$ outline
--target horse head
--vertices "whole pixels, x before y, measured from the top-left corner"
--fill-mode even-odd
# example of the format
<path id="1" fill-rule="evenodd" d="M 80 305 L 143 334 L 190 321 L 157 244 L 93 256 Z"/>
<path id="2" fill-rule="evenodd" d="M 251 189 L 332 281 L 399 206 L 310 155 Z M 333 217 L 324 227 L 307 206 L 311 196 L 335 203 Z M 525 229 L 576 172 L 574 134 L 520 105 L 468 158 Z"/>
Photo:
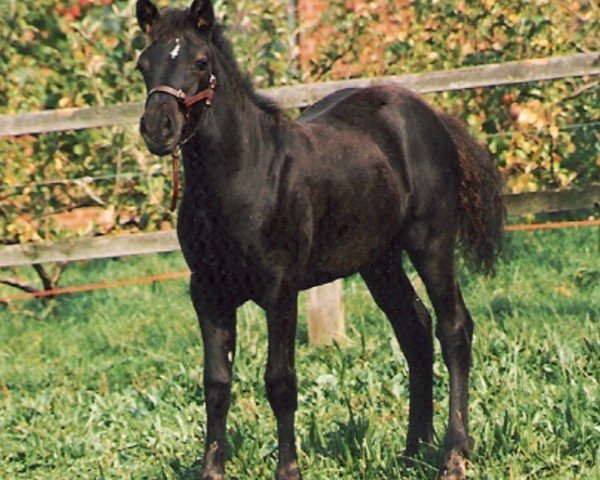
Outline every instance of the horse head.
<path id="1" fill-rule="evenodd" d="M 172 153 L 181 143 L 194 134 L 195 128 L 191 126 L 198 123 L 203 112 L 210 106 L 216 86 L 216 78 L 214 72 L 215 55 L 211 40 L 215 23 L 214 11 L 210 0 L 194 0 L 188 10 L 174 10 L 170 9 L 160 12 L 150 0 L 138 0 L 136 7 L 137 18 L 140 26 L 149 38 L 148 46 L 140 55 L 137 66 L 144 79 L 148 94 L 143 114 L 140 121 L 140 131 L 150 151 L 158 155 L 166 155 Z"/>

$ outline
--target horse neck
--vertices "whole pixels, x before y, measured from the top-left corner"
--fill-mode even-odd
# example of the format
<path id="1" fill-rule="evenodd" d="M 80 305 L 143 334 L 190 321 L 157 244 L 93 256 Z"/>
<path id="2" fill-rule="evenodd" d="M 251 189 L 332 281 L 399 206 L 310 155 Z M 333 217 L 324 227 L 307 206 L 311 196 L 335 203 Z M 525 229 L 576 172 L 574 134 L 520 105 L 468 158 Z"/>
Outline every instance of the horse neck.
<path id="1" fill-rule="evenodd" d="M 249 170 L 255 172 L 261 162 L 269 161 L 267 157 L 275 150 L 275 140 L 279 135 L 281 120 L 270 115 L 257 106 L 246 89 L 239 80 L 235 83 L 227 80 L 227 73 L 217 71 L 218 85 L 212 104 L 204 114 L 197 131 L 183 149 L 184 167 L 187 185 L 196 185 L 200 182 L 215 185 L 225 184 L 234 176 Z"/>

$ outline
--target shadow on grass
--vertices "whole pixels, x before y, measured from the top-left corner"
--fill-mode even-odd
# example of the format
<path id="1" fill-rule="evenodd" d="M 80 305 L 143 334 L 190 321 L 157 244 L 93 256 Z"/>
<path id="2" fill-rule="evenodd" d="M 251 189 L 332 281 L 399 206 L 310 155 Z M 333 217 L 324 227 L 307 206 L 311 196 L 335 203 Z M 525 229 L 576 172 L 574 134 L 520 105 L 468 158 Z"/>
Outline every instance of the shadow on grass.
<path id="1" fill-rule="evenodd" d="M 332 459 L 340 466 L 340 470 L 347 470 L 355 472 L 357 478 L 389 479 L 394 478 L 432 480 L 437 478 L 442 455 L 436 445 L 422 445 L 419 454 L 412 459 L 400 454 L 393 458 L 389 453 L 385 454 L 387 447 L 379 444 L 377 439 L 371 438 L 375 428 L 384 430 L 387 424 L 373 425 L 367 415 L 353 412 L 346 421 L 340 420 L 326 426 L 319 424 L 316 415 L 311 415 L 308 436 L 302 439 L 302 451 L 310 457 L 321 456 Z M 190 465 L 183 465 L 180 458 L 172 458 L 168 463 L 173 476 L 179 480 L 199 479 L 202 472 L 202 461 L 198 459 Z M 306 471 L 304 477 L 310 480 L 327 480 L 314 472 Z M 388 449 L 398 449 L 398 442 L 394 442 L 392 436 L 385 436 L 390 440 Z M 236 447 L 229 443 L 226 467 Z M 276 463 L 275 450 L 268 455 L 274 468 Z M 226 475 L 228 480 L 244 480 L 230 473 Z M 376 452 L 379 448 L 384 452 Z M 163 476 L 157 478 L 168 478 Z"/>
<path id="2" fill-rule="evenodd" d="M 303 451 L 309 455 L 314 453 L 334 459 L 341 466 L 356 473 L 358 478 L 403 478 L 436 479 L 438 475 L 438 467 L 441 461 L 441 453 L 435 445 L 422 445 L 418 455 L 412 458 L 399 453 L 394 459 L 392 454 L 380 455 L 387 449 L 398 449 L 398 443 L 389 435 L 383 436 L 389 440 L 389 447 L 373 444 L 379 443 L 378 439 L 372 438 L 374 429 L 387 429 L 385 422 L 374 426 L 366 414 L 357 413 L 348 403 L 349 417 L 346 421 L 335 421 L 329 428 L 325 428 L 318 421 L 315 415 L 311 415 L 308 436 L 303 443 Z M 380 448 L 384 451 L 376 452 Z M 382 462 L 382 457 L 386 457 Z"/>
<path id="3" fill-rule="evenodd" d="M 550 318 L 559 317 L 588 319 L 595 321 L 598 315 L 595 305 L 586 300 L 575 298 L 564 298 L 558 301 L 554 298 L 550 298 L 553 294 L 551 291 L 548 295 L 549 299 L 545 304 L 535 300 L 510 298 L 510 296 L 498 296 L 492 299 L 490 303 L 490 307 L 494 317 L 498 320 L 512 319 L 517 314 L 527 315 L 528 312 L 536 311 L 536 315 Z"/>

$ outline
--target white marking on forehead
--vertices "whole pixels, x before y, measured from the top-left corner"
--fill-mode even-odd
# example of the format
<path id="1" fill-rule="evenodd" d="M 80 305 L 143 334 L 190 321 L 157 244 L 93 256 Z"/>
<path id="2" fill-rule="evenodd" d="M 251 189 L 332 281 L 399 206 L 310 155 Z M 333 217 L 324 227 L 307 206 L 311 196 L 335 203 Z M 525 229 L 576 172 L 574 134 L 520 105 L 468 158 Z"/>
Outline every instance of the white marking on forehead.
<path id="1" fill-rule="evenodd" d="M 172 59 L 176 59 L 178 57 L 180 50 L 181 47 L 179 38 L 176 38 L 176 44 L 174 48 L 170 53 L 170 55 Z"/>

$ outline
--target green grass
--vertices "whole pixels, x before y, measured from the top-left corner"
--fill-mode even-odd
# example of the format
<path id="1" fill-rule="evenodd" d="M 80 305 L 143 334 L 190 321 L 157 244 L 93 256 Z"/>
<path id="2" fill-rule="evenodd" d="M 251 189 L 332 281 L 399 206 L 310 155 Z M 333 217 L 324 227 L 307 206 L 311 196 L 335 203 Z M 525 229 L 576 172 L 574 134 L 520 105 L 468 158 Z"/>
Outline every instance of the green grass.
<path id="1" fill-rule="evenodd" d="M 203 391 L 200 386 L 202 347 L 185 280 L 107 290 L 46 301 L 18 302 L 0 311 L 0 478 L 192 478 L 198 471 L 194 464 L 201 456 L 204 427 Z M 460 271 L 464 294 L 476 322 L 471 403 L 471 433 L 474 439 L 471 477 L 485 479 L 599 479 L 600 410 L 597 391 L 600 374 L 600 334 L 598 325 L 600 264 L 596 228 L 565 231 L 511 234 L 496 277 L 489 279 Z M 437 471 L 436 453 L 424 453 L 412 467 L 405 466 L 403 452 L 407 424 L 407 366 L 384 318 L 374 305 L 360 278 L 350 278 L 345 285 L 348 341 L 343 345 L 320 350 L 308 347 L 304 311 L 301 307 L 297 357 L 300 397 L 297 425 L 300 461 L 305 479 L 434 479 Z M 264 394 L 262 379 L 266 357 L 266 327 L 262 312 L 254 305 L 244 305 L 239 314 L 233 404 L 229 419 L 230 457 L 227 464 L 229 479 L 272 479 L 276 460 L 275 423 Z M 62 285 L 123 278 L 185 268 L 179 255 L 156 256 L 92 262 L 69 267 Z M 447 377 L 436 346 L 435 422 L 438 448 L 447 416 Z"/>

